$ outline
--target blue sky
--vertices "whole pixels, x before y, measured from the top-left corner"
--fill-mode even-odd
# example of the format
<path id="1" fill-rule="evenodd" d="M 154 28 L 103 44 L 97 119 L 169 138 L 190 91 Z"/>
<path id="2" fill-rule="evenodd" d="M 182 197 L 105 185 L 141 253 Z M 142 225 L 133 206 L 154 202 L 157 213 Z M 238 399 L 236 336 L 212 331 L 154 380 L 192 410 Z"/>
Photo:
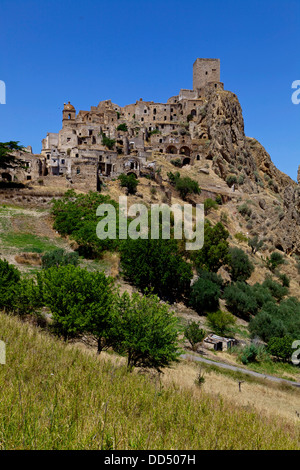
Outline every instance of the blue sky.
<path id="1" fill-rule="evenodd" d="M 292 82 L 300 79 L 299 45 L 300 25 L 300 0 L 294 0 L 154 0 L 150 1 L 138 0 L 0 0 L 0 80 L 5 81 L 7 89 L 7 105 L 0 105 L 0 141 L 18 140 L 25 146 L 32 145 L 35 154 L 41 151 L 41 141 L 48 132 L 58 132 L 61 127 L 61 113 L 64 102 L 71 101 L 77 111 L 90 108 L 107 98 L 122 106 L 141 99 L 163 102 L 183 88 L 192 88 L 192 65 L 197 57 L 221 58 L 221 77 L 226 89 L 236 93 L 243 109 L 246 135 L 257 138 L 265 147 L 277 167 L 295 179 L 300 161 L 300 143 L 299 134 L 300 106 L 291 104 Z"/>

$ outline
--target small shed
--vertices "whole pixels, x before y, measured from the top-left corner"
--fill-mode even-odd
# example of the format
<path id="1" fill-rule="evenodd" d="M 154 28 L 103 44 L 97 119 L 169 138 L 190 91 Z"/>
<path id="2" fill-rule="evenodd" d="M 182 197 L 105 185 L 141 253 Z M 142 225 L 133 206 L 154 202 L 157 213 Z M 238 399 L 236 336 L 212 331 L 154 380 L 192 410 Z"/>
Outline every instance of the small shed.
<path id="1" fill-rule="evenodd" d="M 214 334 L 210 334 L 205 338 L 203 342 L 204 346 L 208 348 L 209 349 L 213 349 L 217 351 L 226 351 L 236 344 L 236 340 L 232 338 L 227 338 L 219 336 Z"/>

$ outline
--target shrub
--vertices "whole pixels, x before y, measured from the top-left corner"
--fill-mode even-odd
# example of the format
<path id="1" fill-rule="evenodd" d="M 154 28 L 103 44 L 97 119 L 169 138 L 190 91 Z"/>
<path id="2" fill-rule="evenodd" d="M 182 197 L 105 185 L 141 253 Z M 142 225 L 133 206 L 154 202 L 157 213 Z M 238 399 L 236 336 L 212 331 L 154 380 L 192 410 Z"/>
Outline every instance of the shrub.
<path id="1" fill-rule="evenodd" d="M 198 323 L 194 321 L 190 321 L 184 330 L 184 334 L 186 338 L 190 343 L 193 350 L 194 351 L 196 351 L 197 347 L 198 344 L 202 342 L 206 335 L 206 334 L 205 330 L 201 329 L 199 323 Z"/>
<path id="2" fill-rule="evenodd" d="M 121 187 L 125 187 L 128 189 L 128 193 L 131 194 L 135 194 L 139 183 L 138 179 L 132 174 L 128 175 L 122 174 L 117 178 L 120 180 Z"/>
<path id="3" fill-rule="evenodd" d="M 112 150 L 114 148 L 116 141 L 115 139 L 111 139 L 106 136 L 105 133 L 103 133 L 101 134 L 102 138 L 102 144 L 108 148 L 110 150 Z"/>
<path id="4" fill-rule="evenodd" d="M 248 242 L 248 239 L 243 233 L 239 232 L 234 235 L 234 236 L 239 243 L 244 242 Z"/>
<path id="5" fill-rule="evenodd" d="M 17 287 L 19 284 L 21 277 L 19 270 L 5 260 L 0 260 L 0 309 L 3 309 L 7 311 L 14 311 L 14 305 L 17 292 Z"/>
<path id="6" fill-rule="evenodd" d="M 225 288 L 223 297 L 226 301 L 226 307 L 234 314 L 238 316 L 247 320 L 252 315 L 256 314 L 259 308 L 257 302 L 255 298 L 252 294 L 252 290 L 250 286 L 242 282 L 238 282 L 235 284 L 233 284 Z"/>
<path id="7" fill-rule="evenodd" d="M 290 280 L 286 274 L 281 274 L 280 273 L 279 278 L 281 282 L 283 287 L 285 287 L 289 288 L 290 286 Z"/>
<path id="8" fill-rule="evenodd" d="M 229 187 L 233 186 L 232 185 L 237 183 L 237 176 L 232 174 L 231 174 L 226 177 L 226 182 Z"/>
<path id="9" fill-rule="evenodd" d="M 243 216 L 247 216 L 250 217 L 252 213 L 252 209 L 248 207 L 249 206 L 245 203 L 241 205 L 238 208 L 239 213 Z"/>
<path id="10" fill-rule="evenodd" d="M 216 201 L 210 198 L 209 198 L 204 201 L 204 214 L 206 215 L 213 209 L 215 209 L 215 211 L 218 207 L 218 205 Z"/>
<path id="11" fill-rule="evenodd" d="M 171 164 L 175 166 L 176 167 L 177 167 L 181 168 L 182 166 L 182 162 L 180 158 L 178 158 L 174 160 L 171 160 Z"/>
<path id="12" fill-rule="evenodd" d="M 267 260 L 266 260 L 268 268 L 270 269 L 270 271 L 274 272 L 277 267 L 285 263 L 284 258 L 282 254 L 278 252 L 273 252 L 270 257 L 267 257 Z"/>
<path id="13" fill-rule="evenodd" d="M 245 347 L 242 352 L 241 356 L 241 360 L 244 365 L 246 365 L 253 362 L 256 362 L 259 352 L 257 346 L 253 344 L 250 345 Z"/>
<path id="14" fill-rule="evenodd" d="M 73 252 L 67 253 L 65 250 L 61 249 L 57 249 L 43 255 L 42 260 L 42 267 L 47 269 L 48 268 L 55 266 L 57 267 L 62 266 L 68 265 L 68 264 L 72 265 L 77 266 L 79 261 L 79 256 L 77 252 Z"/>
<path id="15" fill-rule="evenodd" d="M 232 281 L 246 281 L 251 275 L 254 270 L 254 266 L 250 261 L 248 255 L 242 250 L 238 248 L 229 248 L 229 254 L 230 258 L 228 263 Z"/>
<path id="16" fill-rule="evenodd" d="M 219 306 L 220 289 L 218 285 L 207 279 L 202 279 L 200 278 L 192 285 L 191 289 L 189 301 L 190 306 L 196 310 L 198 314 L 202 314 L 208 312 L 215 311 Z"/>
<path id="17" fill-rule="evenodd" d="M 258 235 L 256 235 L 248 241 L 248 244 L 251 248 L 253 254 L 255 254 L 263 245 L 263 241 L 261 240 L 259 240 Z"/>
<path id="18" fill-rule="evenodd" d="M 270 279 L 266 279 L 263 283 L 262 286 L 268 289 L 273 297 L 279 301 L 281 301 L 288 293 L 288 288 Z"/>
<path id="19" fill-rule="evenodd" d="M 182 177 L 184 178 L 179 177 L 176 181 L 175 185 L 175 189 L 180 193 L 180 197 L 184 200 L 186 199 L 187 195 L 192 193 L 196 194 L 200 194 L 201 190 L 197 182 L 189 177 Z"/>
<path id="20" fill-rule="evenodd" d="M 213 331 L 213 332 L 223 336 L 224 335 L 230 333 L 232 329 L 236 322 L 235 318 L 229 313 L 224 312 L 220 310 L 218 310 L 218 311 L 210 313 L 207 316 L 207 321 L 209 326 Z"/>
<path id="21" fill-rule="evenodd" d="M 126 132 L 128 131 L 128 128 L 126 124 L 124 123 L 122 124 L 121 124 L 117 127 L 117 131 L 121 131 Z"/>

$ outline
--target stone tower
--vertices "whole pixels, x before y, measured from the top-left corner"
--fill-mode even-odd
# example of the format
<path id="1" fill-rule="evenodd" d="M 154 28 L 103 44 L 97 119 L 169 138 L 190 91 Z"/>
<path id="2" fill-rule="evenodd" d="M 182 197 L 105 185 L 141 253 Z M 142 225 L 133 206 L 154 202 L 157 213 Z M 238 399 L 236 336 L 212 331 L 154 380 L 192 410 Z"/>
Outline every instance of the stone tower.
<path id="1" fill-rule="evenodd" d="M 209 59 L 197 58 L 193 66 L 193 89 L 196 90 L 201 88 L 210 82 L 220 82 L 220 59 Z"/>
<path id="2" fill-rule="evenodd" d="M 69 104 L 71 103 L 69 101 L 68 104 L 64 103 L 63 116 L 62 125 L 63 123 L 63 128 L 69 127 L 69 126 L 75 122 L 76 112 L 76 111 L 73 105 Z"/>

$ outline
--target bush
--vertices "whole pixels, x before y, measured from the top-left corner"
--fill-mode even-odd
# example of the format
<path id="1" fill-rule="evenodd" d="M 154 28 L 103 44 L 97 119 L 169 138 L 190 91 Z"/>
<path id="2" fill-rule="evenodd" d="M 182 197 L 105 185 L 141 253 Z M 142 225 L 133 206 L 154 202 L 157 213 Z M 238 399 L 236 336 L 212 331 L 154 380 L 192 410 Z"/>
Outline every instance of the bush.
<path id="1" fill-rule="evenodd" d="M 128 189 L 128 193 L 131 194 L 135 194 L 137 190 L 137 187 L 139 183 L 138 179 L 132 174 L 128 175 L 122 174 L 117 178 L 120 180 L 121 187 L 125 187 Z"/>
<path id="2" fill-rule="evenodd" d="M 268 289 L 273 297 L 279 301 L 281 301 L 288 293 L 288 288 L 284 286 L 283 286 L 276 282 L 270 279 L 266 279 L 263 283 L 262 285 L 263 287 Z"/>
<path id="3" fill-rule="evenodd" d="M 118 300 L 116 305 L 114 326 L 112 330 L 112 334 L 115 339 L 115 348 L 122 353 L 126 353 L 128 357 L 127 363 L 128 367 L 149 367 L 157 369 L 159 371 L 164 367 L 169 366 L 171 362 L 177 361 L 180 354 L 178 347 L 178 336 L 177 321 L 173 312 L 169 312 L 169 306 L 160 303 L 158 296 L 150 294 L 141 297 L 139 294 L 133 294 L 131 298 L 126 291 Z"/>
<path id="4" fill-rule="evenodd" d="M 126 124 L 124 123 L 122 124 L 121 124 L 117 127 L 117 131 L 121 131 L 126 132 L 128 131 L 128 128 Z"/>
<path id="5" fill-rule="evenodd" d="M 247 320 L 251 317 L 249 316 L 256 314 L 259 308 L 256 300 L 253 294 L 251 287 L 246 284 L 242 282 L 238 282 L 235 284 L 233 284 L 225 288 L 223 297 L 226 301 L 226 307 L 234 314 L 238 316 Z"/>
<path id="6" fill-rule="evenodd" d="M 228 264 L 229 266 L 229 270 L 231 277 L 232 281 L 246 281 L 250 277 L 254 270 L 254 266 L 250 261 L 248 255 L 242 250 L 238 248 L 229 248 L 229 256 L 230 256 Z"/>
<path id="7" fill-rule="evenodd" d="M 290 336 L 285 336 L 280 338 L 276 337 L 271 338 L 269 341 L 267 349 L 270 354 L 276 357 L 285 361 L 290 361 L 292 357 L 292 355 L 294 351 L 292 348 L 293 340 Z"/>
<path id="8" fill-rule="evenodd" d="M 251 248 L 253 254 L 255 254 L 261 248 L 262 248 L 264 242 L 261 240 L 259 240 L 258 235 L 256 235 L 248 241 L 248 244 Z"/>
<path id="9" fill-rule="evenodd" d="M 75 266 L 77 266 L 79 261 L 79 256 L 77 252 L 73 252 L 67 253 L 65 250 L 61 249 L 56 249 L 43 255 L 42 260 L 42 267 L 45 269 L 55 266 L 57 267 L 62 266 L 68 265 L 69 264 Z"/>
<path id="10" fill-rule="evenodd" d="M 13 311 L 17 290 L 21 277 L 19 270 L 5 260 L 0 260 L 0 309 L 3 309 L 7 311 Z"/>
<path id="11" fill-rule="evenodd" d="M 233 174 L 226 176 L 226 182 L 229 187 L 233 186 L 232 185 L 237 183 L 237 179 L 236 175 L 231 175 Z"/>
<path id="12" fill-rule="evenodd" d="M 202 342 L 206 335 L 205 329 L 201 329 L 199 323 L 193 321 L 188 323 L 184 330 L 184 334 L 186 338 L 190 343 L 193 350 L 194 351 L 196 351 L 197 347 L 198 344 Z"/>
<path id="13" fill-rule="evenodd" d="M 215 311 L 219 306 L 220 289 L 218 285 L 207 279 L 202 279 L 200 278 L 192 285 L 191 289 L 189 301 L 190 306 L 196 310 L 198 314 L 202 314 L 208 312 Z"/>
<path id="14" fill-rule="evenodd" d="M 114 148 L 116 141 L 115 139 L 111 139 L 106 136 L 105 133 L 102 133 L 102 144 L 110 150 L 112 150 Z"/>
<path id="15" fill-rule="evenodd" d="M 218 203 L 214 200 L 210 198 L 209 198 L 204 201 L 204 212 L 206 216 L 211 210 L 212 209 L 218 209 Z"/>
<path id="16" fill-rule="evenodd" d="M 188 294 L 192 277 L 192 270 L 191 265 L 184 260 L 181 255 L 176 240 L 172 239 L 168 240 L 142 239 L 133 240 L 129 239 L 122 245 L 121 254 L 121 264 L 125 278 L 134 285 L 143 291 L 150 288 L 161 297 L 172 301 L 181 299 Z"/>
<path id="17" fill-rule="evenodd" d="M 267 257 L 267 265 L 270 270 L 270 271 L 274 272 L 277 267 L 285 263 L 283 255 L 278 252 L 273 252 L 270 257 Z"/>
<path id="18" fill-rule="evenodd" d="M 213 332 L 223 336 L 224 335 L 226 334 L 230 334 L 231 331 L 236 322 L 235 318 L 229 313 L 224 312 L 220 310 L 218 310 L 218 311 L 210 313 L 207 316 L 207 321 L 209 326 L 212 330 Z"/>
<path id="19" fill-rule="evenodd" d="M 181 177 L 179 171 L 174 174 L 172 172 L 168 172 L 167 175 L 169 179 L 171 185 L 175 186 L 175 188 L 180 194 L 181 199 L 185 199 L 187 195 L 192 193 L 196 194 L 200 194 L 201 190 L 197 182 L 189 177 Z"/>
<path id="20" fill-rule="evenodd" d="M 248 346 L 247 346 L 242 350 L 241 359 L 242 363 L 245 365 L 249 364 L 250 363 L 256 362 L 259 352 L 259 351 L 256 345 L 252 344 Z"/>
<path id="21" fill-rule="evenodd" d="M 239 213 L 243 216 L 247 216 L 250 217 L 252 213 L 252 209 L 248 207 L 249 206 L 245 203 L 241 205 L 238 208 Z"/>

